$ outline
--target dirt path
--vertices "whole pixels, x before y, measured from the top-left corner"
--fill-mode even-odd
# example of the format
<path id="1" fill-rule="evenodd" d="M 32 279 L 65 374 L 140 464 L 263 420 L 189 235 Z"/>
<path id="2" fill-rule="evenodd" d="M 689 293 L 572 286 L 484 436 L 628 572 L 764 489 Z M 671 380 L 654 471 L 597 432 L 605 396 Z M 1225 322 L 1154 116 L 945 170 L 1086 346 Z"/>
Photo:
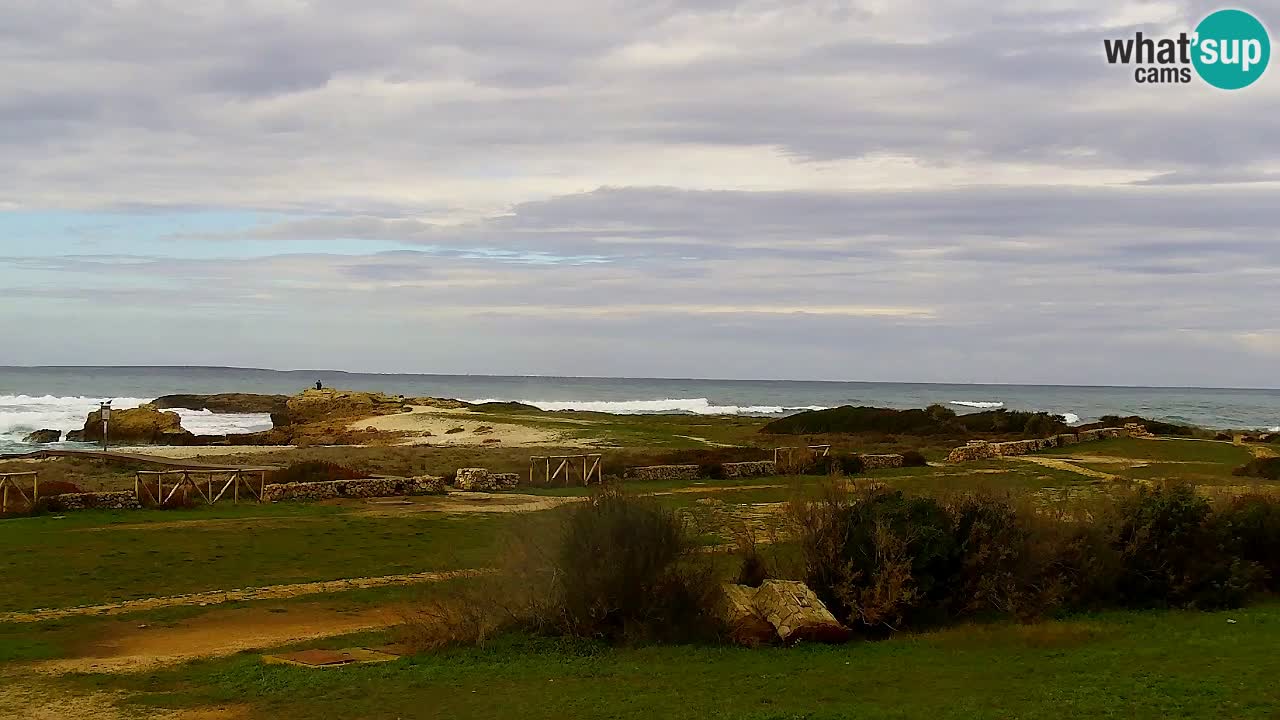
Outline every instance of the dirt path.
<path id="1" fill-rule="evenodd" d="M 249 707 L 243 706 L 193 708 L 174 711 L 153 709 L 125 711 L 114 704 L 122 694 L 103 692 L 94 692 L 81 694 L 58 691 L 36 690 L 18 678 L 0 676 L 0 716 L 8 720 L 140 720 L 242 720 L 249 717 Z"/>
<path id="2" fill-rule="evenodd" d="M 73 657 L 39 662 L 28 667 L 36 671 L 53 674 L 76 673 L 133 672 L 209 657 L 224 656 L 247 650 L 269 648 L 310 640 L 390 627 L 404 622 L 406 610 L 399 606 L 374 607 L 352 612 L 323 607 L 303 606 L 286 610 L 257 607 L 218 610 L 168 627 L 130 626 L 93 641 Z"/>
<path id="3" fill-rule="evenodd" d="M 71 617 L 113 615 L 164 608 L 186 606 L 203 606 L 242 601 L 291 598 L 319 594 L 387 586 L 438 582 L 461 577 L 471 577 L 490 572 L 486 570 L 460 570 L 357 578 L 328 581 L 209 592 L 133 600 L 114 603 L 68 608 L 0 613 L 0 623 L 30 623 Z"/>
<path id="4" fill-rule="evenodd" d="M 1119 476 L 1090 469 L 1078 466 L 1061 459 L 1044 457 L 1028 456 L 1010 456 L 1008 459 L 1036 464 L 1053 469 L 1065 471 L 1091 478 L 1106 480 L 1118 480 Z"/>

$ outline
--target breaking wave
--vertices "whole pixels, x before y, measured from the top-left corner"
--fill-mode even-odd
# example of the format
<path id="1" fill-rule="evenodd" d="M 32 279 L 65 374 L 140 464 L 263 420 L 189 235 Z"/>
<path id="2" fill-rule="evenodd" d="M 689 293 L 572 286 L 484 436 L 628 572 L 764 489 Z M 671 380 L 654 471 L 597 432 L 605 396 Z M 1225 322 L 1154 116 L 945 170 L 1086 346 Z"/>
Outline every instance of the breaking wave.
<path id="1" fill-rule="evenodd" d="M 960 401 L 952 400 L 949 404 L 973 408 L 984 409 L 1000 408 L 1004 406 L 1004 403 L 1000 401 Z"/>
<path id="2" fill-rule="evenodd" d="M 810 410 L 824 410 L 826 406 L 807 406 L 789 407 L 765 405 L 738 406 L 734 405 L 714 405 L 706 398 L 670 398 L 655 400 L 626 400 L 620 401 L 584 400 L 551 401 L 522 399 L 513 401 L 548 411 L 559 411 L 566 410 L 624 414 L 680 413 L 703 415 L 773 415 Z M 512 402 L 508 400 L 483 399 L 470 401 L 474 403 L 501 402 Z"/>
<path id="3" fill-rule="evenodd" d="M 73 397 L 17 395 L 0 395 L 0 440 L 18 444 L 28 433 L 43 429 L 59 430 L 64 433 L 82 428 L 87 415 L 98 408 L 100 402 L 109 398 L 78 396 Z M 181 418 L 182 426 L 193 433 L 218 435 L 253 432 L 271 429 L 272 423 L 269 414 L 217 414 L 204 410 L 173 409 Z M 150 398 L 110 398 L 113 409 L 130 409 L 149 402 Z"/>

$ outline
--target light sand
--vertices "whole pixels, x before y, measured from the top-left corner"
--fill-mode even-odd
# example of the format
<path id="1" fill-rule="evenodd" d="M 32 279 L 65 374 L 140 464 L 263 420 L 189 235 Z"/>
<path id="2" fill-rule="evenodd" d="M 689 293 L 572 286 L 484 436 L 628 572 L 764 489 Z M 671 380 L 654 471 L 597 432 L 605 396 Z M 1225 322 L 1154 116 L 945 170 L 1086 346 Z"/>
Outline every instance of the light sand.
<path id="1" fill-rule="evenodd" d="M 420 437 L 411 437 L 406 445 L 467 446 L 494 445 L 503 447 L 542 446 L 570 446 L 575 447 L 592 445 L 594 441 L 568 437 L 569 433 L 495 421 L 492 416 L 461 410 L 414 405 L 412 412 L 380 416 L 353 421 L 348 427 L 353 430 L 362 430 L 370 427 L 382 431 L 419 433 Z M 461 432 L 448 433 L 455 428 L 462 428 Z M 430 436 L 420 436 L 428 431 Z"/>
<path id="2" fill-rule="evenodd" d="M 255 454 L 294 449 L 294 445 L 265 445 L 189 446 L 158 446 L 149 446 L 111 447 L 112 452 L 116 452 L 160 457 L 164 458 L 185 460 L 203 456 L 213 456 L 243 454 Z"/>

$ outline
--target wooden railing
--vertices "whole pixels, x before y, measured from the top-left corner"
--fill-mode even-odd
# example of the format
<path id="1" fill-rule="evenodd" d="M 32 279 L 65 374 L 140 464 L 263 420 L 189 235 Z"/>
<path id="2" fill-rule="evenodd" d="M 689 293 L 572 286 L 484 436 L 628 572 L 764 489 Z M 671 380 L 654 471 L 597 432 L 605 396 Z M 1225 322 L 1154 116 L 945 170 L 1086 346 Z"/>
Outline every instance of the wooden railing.
<path id="1" fill-rule="evenodd" d="M 578 475 L 577 470 L 581 468 L 580 476 L 583 486 L 589 485 L 593 477 L 597 483 L 602 483 L 602 454 L 582 454 L 577 455 L 543 456 L 532 456 L 530 460 L 529 481 L 531 485 L 536 484 L 537 471 L 541 469 L 541 484 L 550 485 L 556 480 L 562 478 L 565 486 L 569 485 L 573 475 Z M 553 472 L 552 467 L 553 461 L 559 461 Z"/>
<path id="2" fill-rule="evenodd" d="M 780 451 L 785 453 L 789 457 L 791 453 L 804 449 L 814 453 L 820 457 L 829 457 L 831 445 L 827 445 L 812 445 L 803 447 L 778 447 L 773 449 L 773 459 L 776 464 L 779 460 L 779 455 Z"/>
<path id="3" fill-rule="evenodd" d="M 18 472 L 0 473 L 0 513 L 7 513 L 10 508 L 10 496 L 11 490 L 23 500 L 25 510 L 33 508 L 39 499 L 39 489 L 38 472 Z M 14 479 L 17 478 L 30 478 L 31 484 L 31 493 L 29 497 L 21 486 Z"/>
<path id="4" fill-rule="evenodd" d="M 205 468 L 184 468 L 164 471 L 137 471 L 135 475 L 135 496 L 142 505 L 164 505 L 172 501 L 182 489 L 188 488 L 211 505 L 222 499 L 230 489 L 232 503 L 238 503 L 242 485 L 256 502 L 263 502 L 266 474 L 272 468 L 211 469 Z M 165 490 L 167 478 L 172 478 L 173 482 L 166 495 Z M 249 480 L 255 475 L 256 485 Z M 154 481 L 154 491 L 150 481 Z"/>

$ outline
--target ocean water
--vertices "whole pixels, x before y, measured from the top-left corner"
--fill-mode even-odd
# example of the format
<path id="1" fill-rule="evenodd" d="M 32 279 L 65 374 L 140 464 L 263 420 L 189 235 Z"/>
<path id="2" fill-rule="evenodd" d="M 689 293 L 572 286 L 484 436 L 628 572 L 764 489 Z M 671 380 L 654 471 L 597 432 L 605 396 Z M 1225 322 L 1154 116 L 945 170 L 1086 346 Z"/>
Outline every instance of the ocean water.
<path id="1" fill-rule="evenodd" d="M 0 453 L 31 449 L 20 439 L 35 429 L 77 430 L 100 400 L 113 399 L 113 408 L 132 407 L 165 394 L 233 392 L 294 394 L 320 381 L 327 387 L 383 391 L 394 394 L 455 398 L 471 401 L 501 400 L 522 402 L 550 410 L 576 409 L 619 413 L 657 413 L 778 415 L 847 404 L 902 408 L 922 407 L 934 403 L 948 404 L 960 413 L 996 407 L 1054 412 L 1074 422 L 1087 422 L 1109 414 L 1131 414 L 1216 428 L 1263 429 L 1280 428 L 1280 390 L 1252 389 L 1165 388 L 789 381 L 474 376 L 465 375 L 365 374 L 330 371 L 284 371 L 220 368 L 122 368 L 118 367 L 32 368 L 0 367 Z M 232 415 L 180 410 L 185 428 L 204 435 L 269 429 L 270 417 L 254 414 Z"/>

